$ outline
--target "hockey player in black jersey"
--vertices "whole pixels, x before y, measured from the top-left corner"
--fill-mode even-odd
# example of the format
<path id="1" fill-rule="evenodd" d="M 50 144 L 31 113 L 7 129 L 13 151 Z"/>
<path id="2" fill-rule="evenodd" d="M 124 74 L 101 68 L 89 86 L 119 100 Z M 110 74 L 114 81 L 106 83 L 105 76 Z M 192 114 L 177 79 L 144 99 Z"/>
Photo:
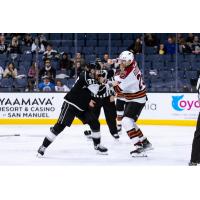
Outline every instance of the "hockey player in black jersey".
<path id="1" fill-rule="evenodd" d="M 62 106 L 61 111 L 59 118 L 57 122 L 54 126 L 50 128 L 49 134 L 45 137 L 43 142 L 38 151 L 38 156 L 43 156 L 47 147 L 55 140 L 56 136 L 62 132 L 66 126 L 70 127 L 75 117 L 81 120 L 84 124 L 88 124 L 90 127 L 95 151 L 102 153 L 106 153 L 108 148 L 102 147 L 101 143 L 100 124 L 98 119 L 90 109 L 94 107 L 96 102 L 92 99 L 91 93 L 96 94 L 99 89 L 99 81 L 98 70 L 95 65 L 90 64 L 84 73 L 80 75 L 75 84 L 71 90 L 64 98 L 64 102 Z"/>
<path id="2" fill-rule="evenodd" d="M 101 110 L 101 108 L 103 108 L 107 124 L 109 128 L 109 130 L 111 134 L 115 139 L 119 139 L 119 133 L 118 135 L 117 125 L 116 121 L 117 115 L 114 97 L 115 93 L 114 90 L 106 85 L 105 82 L 109 80 L 112 80 L 114 76 L 114 71 L 111 69 L 102 69 L 100 60 L 97 60 L 95 64 L 96 65 L 101 69 L 99 76 L 99 77 L 102 81 L 101 80 L 102 84 L 100 84 L 99 90 L 97 94 L 92 93 L 93 99 L 96 103 L 95 107 L 92 110 L 96 116 L 98 118 L 99 118 Z M 91 136 L 91 132 L 92 131 L 88 130 L 83 132 L 89 139 Z"/>

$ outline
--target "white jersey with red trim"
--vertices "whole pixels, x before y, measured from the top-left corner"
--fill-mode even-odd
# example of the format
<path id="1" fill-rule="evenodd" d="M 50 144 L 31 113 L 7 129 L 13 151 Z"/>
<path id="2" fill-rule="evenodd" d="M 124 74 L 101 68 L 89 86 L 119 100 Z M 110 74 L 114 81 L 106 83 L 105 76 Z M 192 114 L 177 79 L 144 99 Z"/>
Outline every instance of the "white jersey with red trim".
<path id="1" fill-rule="evenodd" d="M 119 85 L 115 86 L 114 88 L 117 94 L 123 94 L 123 96 L 124 100 L 128 102 L 132 101 L 140 103 L 145 103 L 147 98 L 146 95 L 146 87 L 142 78 L 142 75 L 140 70 L 139 69 L 136 61 L 132 61 L 134 62 L 129 66 L 124 69 L 124 72 L 119 75 L 116 75 L 114 80 L 119 82 Z"/>

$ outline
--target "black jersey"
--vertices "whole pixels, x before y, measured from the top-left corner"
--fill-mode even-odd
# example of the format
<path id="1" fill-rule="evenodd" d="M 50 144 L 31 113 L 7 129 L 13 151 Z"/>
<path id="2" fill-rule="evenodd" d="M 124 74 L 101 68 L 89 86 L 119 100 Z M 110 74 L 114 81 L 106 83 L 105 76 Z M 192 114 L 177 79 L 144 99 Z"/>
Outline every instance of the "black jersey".
<path id="1" fill-rule="evenodd" d="M 68 103 L 74 106 L 78 109 L 82 111 L 87 110 L 89 105 L 89 103 L 92 98 L 92 93 L 97 93 L 99 89 L 99 85 L 97 81 L 93 78 L 90 77 L 89 72 L 85 71 L 80 75 L 76 81 L 76 82 L 70 91 L 64 98 Z"/>

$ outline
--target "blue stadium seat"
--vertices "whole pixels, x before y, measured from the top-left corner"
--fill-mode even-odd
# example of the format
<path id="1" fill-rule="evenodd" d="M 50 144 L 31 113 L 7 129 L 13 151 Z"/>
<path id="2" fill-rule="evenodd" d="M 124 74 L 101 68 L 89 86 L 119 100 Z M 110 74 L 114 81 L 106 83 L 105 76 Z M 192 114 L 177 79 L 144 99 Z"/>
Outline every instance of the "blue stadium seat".
<path id="1" fill-rule="evenodd" d="M 77 33 L 77 38 L 78 40 L 82 40 L 86 39 L 86 33 Z"/>
<path id="2" fill-rule="evenodd" d="M 102 54 L 102 55 L 106 52 L 108 52 L 108 48 L 106 47 L 95 47 L 95 53 L 98 54 Z"/>
<path id="3" fill-rule="evenodd" d="M 85 45 L 85 40 L 77 40 L 77 46 L 79 46 L 84 47 Z"/>
<path id="4" fill-rule="evenodd" d="M 86 46 L 89 47 L 89 46 L 96 47 L 97 45 L 97 40 L 86 40 Z"/>
<path id="5" fill-rule="evenodd" d="M 53 48 L 57 49 L 57 47 L 61 46 L 61 40 L 50 40 L 52 41 L 48 41 L 52 44 Z"/>
<path id="6" fill-rule="evenodd" d="M 96 54 L 92 54 L 88 55 L 85 55 L 85 59 L 88 64 L 88 62 L 92 62 L 97 58 Z"/>
<path id="7" fill-rule="evenodd" d="M 164 67 L 164 62 L 160 61 L 153 61 L 152 64 L 152 68 L 155 69 L 163 69 Z"/>
<path id="8" fill-rule="evenodd" d="M 186 78 L 185 74 L 185 70 L 178 70 L 178 76 L 181 80 L 182 79 Z"/>
<path id="9" fill-rule="evenodd" d="M 128 47 L 118 47 L 118 50 L 120 53 L 128 49 L 126 48 Z"/>
<path id="10" fill-rule="evenodd" d="M 63 40 L 61 44 L 63 48 L 64 47 L 73 47 L 74 45 L 74 41 L 72 40 Z"/>
<path id="11" fill-rule="evenodd" d="M 118 47 L 122 46 L 122 44 L 121 40 L 111 40 L 111 47 Z"/>
<path id="12" fill-rule="evenodd" d="M 67 86 L 71 89 L 73 85 L 74 85 L 76 80 L 74 79 L 68 79 Z"/>
<path id="13" fill-rule="evenodd" d="M 129 47 L 129 46 L 133 44 L 134 41 L 132 40 L 123 40 L 123 46 Z"/>
<path id="14" fill-rule="evenodd" d="M 58 50 L 58 52 L 67 52 L 65 53 L 69 52 L 69 47 L 59 47 Z"/>
<path id="15" fill-rule="evenodd" d="M 98 46 L 101 47 L 108 47 L 109 43 L 109 41 L 107 40 L 99 40 L 98 42 Z"/>
<path id="16" fill-rule="evenodd" d="M 198 78 L 197 73 L 197 71 L 186 71 L 185 73 L 186 79 Z"/>
<path id="17" fill-rule="evenodd" d="M 97 40 L 98 38 L 98 34 L 96 33 L 86 33 L 86 39 L 89 40 L 87 39 L 92 40 Z"/>
<path id="18" fill-rule="evenodd" d="M 86 54 L 93 54 L 94 52 L 94 48 L 92 47 L 84 47 L 83 49 L 83 53 Z"/>
<path id="19" fill-rule="evenodd" d="M 170 61 L 166 61 L 165 64 L 166 69 L 174 69 L 176 66 L 176 62 Z"/>
<path id="20" fill-rule="evenodd" d="M 111 54 L 119 54 L 119 52 L 118 47 L 116 47 L 112 46 L 111 49 Z"/>
<path id="21" fill-rule="evenodd" d="M 6 54 L 0 54 L 0 60 L 3 61 L 7 61 L 7 59 L 8 59 Z"/>
<path id="22" fill-rule="evenodd" d="M 60 33 L 50 33 L 50 40 L 62 40 L 62 34 Z"/>
<path id="23" fill-rule="evenodd" d="M 32 54 L 22 54 L 20 60 L 23 61 L 31 61 L 32 59 Z"/>
<path id="24" fill-rule="evenodd" d="M 186 70 L 190 70 L 191 69 L 191 65 L 190 62 L 183 62 L 185 61 L 181 62 L 178 64 L 180 70 L 181 69 Z"/>
<path id="25" fill-rule="evenodd" d="M 6 88 L 12 88 L 13 85 L 13 81 L 15 81 L 11 78 L 3 78 L 1 81 L 1 87 Z"/>
<path id="26" fill-rule="evenodd" d="M 186 54 L 185 56 L 185 60 L 189 62 L 191 61 L 191 62 L 196 60 L 197 56 L 196 58 L 196 55 L 192 54 Z"/>
<path id="27" fill-rule="evenodd" d="M 6 61 L 4 61 L 0 60 L 0 65 L 4 70 L 6 67 Z"/>
<path id="28" fill-rule="evenodd" d="M 111 33 L 111 40 L 121 40 L 121 33 Z"/>
<path id="29" fill-rule="evenodd" d="M 98 36 L 99 40 L 108 40 L 109 38 L 109 33 L 99 33 Z"/>
<path id="30" fill-rule="evenodd" d="M 74 33 L 63 33 L 62 36 L 62 40 L 74 40 Z"/>
<path id="31" fill-rule="evenodd" d="M 194 70 L 200 70 L 200 62 L 192 61 L 191 64 L 191 69 Z"/>
<path id="32" fill-rule="evenodd" d="M 134 39 L 135 38 L 133 33 L 122 33 L 121 35 L 123 40 L 129 40 L 133 41 Z"/>
<path id="33" fill-rule="evenodd" d="M 27 79 L 25 78 L 21 78 L 23 79 L 15 79 L 13 83 L 15 88 L 25 88 L 27 85 Z"/>
<path id="34" fill-rule="evenodd" d="M 153 64 L 149 61 L 145 61 L 144 64 L 144 68 L 146 69 L 150 69 L 152 65 Z"/>
<path id="35" fill-rule="evenodd" d="M 147 46 L 144 48 L 145 54 L 150 55 L 158 53 L 157 52 L 157 48 L 151 47 L 147 47 Z"/>

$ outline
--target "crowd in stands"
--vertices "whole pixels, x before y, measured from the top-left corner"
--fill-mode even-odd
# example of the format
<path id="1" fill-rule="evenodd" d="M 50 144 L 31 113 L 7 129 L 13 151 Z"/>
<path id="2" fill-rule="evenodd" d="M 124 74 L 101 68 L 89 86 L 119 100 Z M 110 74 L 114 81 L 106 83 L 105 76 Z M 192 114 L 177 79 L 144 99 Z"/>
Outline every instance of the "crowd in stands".
<path id="1" fill-rule="evenodd" d="M 138 62 L 139 66 L 143 72 L 149 91 L 173 91 L 175 83 L 176 78 L 179 85 L 180 91 L 185 91 L 192 92 L 194 87 L 190 86 L 191 79 L 197 78 L 198 70 L 200 66 L 200 60 L 198 56 L 200 53 L 200 47 L 199 34 L 195 34 L 191 33 L 187 34 L 154 34 L 150 33 L 142 34 L 111 34 L 111 38 L 108 34 L 78 34 L 77 39 L 74 34 L 43 34 L 35 33 L 31 34 L 27 33 L 23 34 L 14 33 L 12 34 L 0 34 L 0 91 L 25 91 L 29 92 L 40 91 L 59 91 L 68 92 L 74 83 L 76 78 L 84 69 L 87 63 L 99 57 L 105 68 L 109 65 L 108 58 L 116 58 L 120 52 L 127 49 L 134 53 L 135 57 Z M 176 69 L 178 76 L 175 77 Z M 171 85 L 165 85 L 166 82 Z M 77 40 L 75 45 L 75 38 Z M 188 76 L 187 71 L 190 72 Z"/>

